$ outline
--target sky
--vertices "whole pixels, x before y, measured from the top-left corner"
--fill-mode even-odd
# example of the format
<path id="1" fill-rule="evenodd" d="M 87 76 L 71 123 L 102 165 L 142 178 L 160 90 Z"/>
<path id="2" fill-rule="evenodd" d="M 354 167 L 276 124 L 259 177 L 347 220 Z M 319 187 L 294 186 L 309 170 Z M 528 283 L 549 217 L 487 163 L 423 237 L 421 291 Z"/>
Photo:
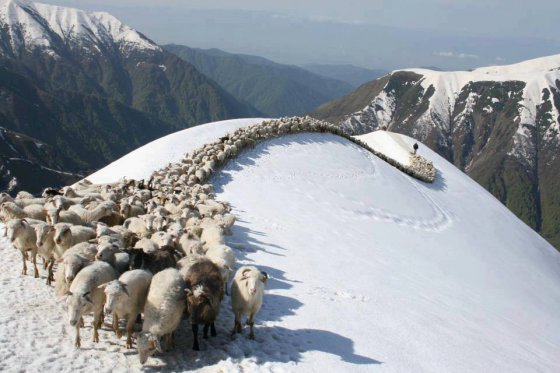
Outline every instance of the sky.
<path id="1" fill-rule="evenodd" d="M 106 0 L 42 0 L 41 2 L 75 7 L 90 10 L 104 10 L 113 14 L 159 43 L 175 43 L 201 48 L 219 48 L 230 52 L 256 54 L 282 63 L 303 64 L 308 63 L 353 64 L 370 68 L 391 69 L 424 66 L 433 66 L 445 69 L 465 69 L 494 64 L 510 63 L 541 56 L 560 53 L 560 35 L 557 31 L 557 16 L 560 12 L 560 0 L 523 1 L 519 0 L 395 0 L 391 1 L 381 0 L 285 0 L 281 1 L 261 0 L 160 0 L 156 1 L 136 0 L 122 0 L 118 2 Z"/>

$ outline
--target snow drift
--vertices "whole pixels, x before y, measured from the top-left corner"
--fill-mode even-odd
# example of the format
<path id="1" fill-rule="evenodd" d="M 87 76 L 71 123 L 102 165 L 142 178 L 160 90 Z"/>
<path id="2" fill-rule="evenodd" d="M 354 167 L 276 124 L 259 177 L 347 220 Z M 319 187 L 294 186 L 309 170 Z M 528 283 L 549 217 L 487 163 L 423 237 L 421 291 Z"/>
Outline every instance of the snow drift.
<path id="1" fill-rule="evenodd" d="M 177 371 L 205 368 L 210 371 L 275 371 L 494 372 L 553 372 L 560 365 L 560 254 L 470 178 L 420 143 L 419 154 L 434 162 L 439 174 L 435 184 L 425 184 L 405 175 L 353 143 L 333 135 L 304 133 L 269 140 L 240 155 L 213 178 L 219 199 L 231 202 L 238 219 L 228 244 L 234 247 L 240 264 L 256 265 L 270 274 L 264 306 L 257 319 L 255 342 L 243 335 L 231 340 L 229 333 L 233 325 L 228 298 L 224 301 L 217 326 L 220 337 L 203 341 L 199 354 L 190 350 L 190 327 L 181 325 L 175 351 L 150 361 L 155 366 Z M 19 275 L 19 256 L 3 241 L 5 268 L 0 275 L 2 302 L 0 309 L 0 370 L 140 370 L 136 354 L 125 354 L 124 339 L 117 341 L 107 325 L 101 333 L 101 342 L 88 351 L 74 351 L 63 308 L 41 280 Z M 97 174 L 116 177 L 118 173 L 132 175 L 136 166 L 146 173 L 145 162 L 156 168 L 174 159 L 148 145 L 134 152 L 136 162 L 118 161 Z M 402 143 L 411 147 L 415 141 L 403 135 L 391 135 L 392 141 L 383 147 L 388 156 L 398 156 Z M 172 134 L 158 145 L 186 153 L 196 145 L 179 142 Z M 390 138 L 376 133 L 369 135 L 371 147 Z M 211 129 L 215 124 L 203 125 L 200 130 Z M 82 340 L 89 341 L 88 327 Z"/>

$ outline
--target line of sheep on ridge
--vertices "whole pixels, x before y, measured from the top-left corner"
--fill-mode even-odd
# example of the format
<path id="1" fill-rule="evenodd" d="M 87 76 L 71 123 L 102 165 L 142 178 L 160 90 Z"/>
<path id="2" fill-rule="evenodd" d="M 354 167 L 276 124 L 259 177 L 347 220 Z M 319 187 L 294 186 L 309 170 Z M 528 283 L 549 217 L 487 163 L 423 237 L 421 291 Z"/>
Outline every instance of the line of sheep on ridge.
<path id="1" fill-rule="evenodd" d="M 143 320 L 141 332 L 137 334 L 136 345 L 141 363 L 154 353 L 168 351 L 174 346 L 174 333 L 183 317 L 188 317 L 193 331 L 193 349 L 199 350 L 198 326 L 202 324 L 204 337 L 216 335 L 215 321 L 219 315 L 220 305 L 231 279 L 231 303 L 235 319 L 232 334 L 241 333 L 241 318 L 246 315 L 250 329 L 249 338 L 254 339 L 254 320 L 263 303 L 264 287 L 269 275 L 253 266 L 242 266 L 232 275 L 236 261 L 235 253 L 226 243 L 225 236 L 230 235 L 235 218 L 228 203 L 215 200 L 212 185 L 207 183 L 212 174 L 246 148 L 255 146 L 257 142 L 286 134 L 305 132 L 324 132 L 342 136 L 377 154 L 374 150 L 330 124 L 307 117 L 294 117 L 268 121 L 243 128 L 188 153 L 180 160 L 152 173 L 148 181 L 125 180 L 113 184 L 93 185 L 86 179 L 72 186 L 65 187 L 60 190 L 46 189 L 40 198 L 23 191 L 13 198 L 4 192 L 0 197 L 0 221 L 4 222 L 8 239 L 22 255 L 22 274 L 26 275 L 28 259 L 33 263 L 35 278 L 39 277 L 36 256 L 43 258 L 47 286 L 54 282 L 55 295 L 66 299 L 69 324 L 76 328 L 75 347 L 81 347 L 80 329 L 84 324 L 84 316 L 93 314 L 93 342 L 99 342 L 99 330 L 107 314 L 112 314 L 112 326 L 117 337 L 121 338 L 119 320 L 126 320 L 126 348 L 132 348 L 135 322 L 141 315 Z"/>

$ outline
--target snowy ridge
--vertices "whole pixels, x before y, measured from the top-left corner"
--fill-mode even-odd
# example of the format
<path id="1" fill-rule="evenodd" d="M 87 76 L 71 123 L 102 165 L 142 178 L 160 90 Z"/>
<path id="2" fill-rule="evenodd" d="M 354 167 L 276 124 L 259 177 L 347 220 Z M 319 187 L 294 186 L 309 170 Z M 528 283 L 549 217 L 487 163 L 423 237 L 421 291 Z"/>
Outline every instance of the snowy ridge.
<path id="1" fill-rule="evenodd" d="M 248 340 L 246 335 L 228 336 L 233 324 L 229 296 L 224 299 L 217 325 L 218 337 L 201 341 L 201 352 L 192 352 L 190 328 L 184 321 L 178 329 L 175 350 L 150 359 L 147 369 L 178 371 L 271 372 L 299 371 L 308 372 L 554 372 L 560 361 L 560 254 L 475 182 L 421 143 L 418 154 L 433 161 L 440 174 L 435 184 L 424 183 L 407 176 L 369 152 L 346 139 L 326 133 L 298 133 L 261 142 L 225 166 L 212 180 L 219 200 L 230 202 L 238 219 L 227 242 L 233 248 L 240 265 L 255 265 L 269 273 L 263 307 L 256 320 L 256 341 Z M 6 241 L 0 239 L 6 270 L 0 273 L 0 293 L 4 300 L 0 307 L 0 371 L 73 370 L 140 371 L 137 355 L 126 351 L 124 338 L 117 341 L 107 323 L 100 332 L 100 343 L 92 344 L 89 316 L 82 334 L 83 351 L 74 349 L 64 308 L 41 279 L 19 275 L 20 259 Z M 410 148 L 415 140 L 402 135 L 377 132 L 368 138 L 393 153 Z M 144 172 L 143 162 L 157 157 L 157 165 L 172 162 L 170 153 L 138 152 L 136 163 L 120 163 L 122 173 L 135 167 Z M 188 152 L 198 145 L 186 144 L 176 151 Z M 179 147 L 170 136 L 160 142 Z"/>
<path id="2" fill-rule="evenodd" d="M 429 107 L 415 122 L 413 136 L 421 138 L 425 138 L 434 126 L 444 133 L 449 133 L 452 122 L 455 127 L 463 125 L 461 116 L 453 118 L 452 115 L 460 93 L 470 84 L 476 82 L 506 82 L 515 81 L 525 83 L 521 99 L 518 103 L 518 115 L 516 122 L 518 128 L 510 154 L 526 160 L 532 165 L 532 157 L 529 149 L 534 147 L 527 127 L 534 127 L 537 119 L 537 107 L 548 101 L 552 106 L 550 113 L 552 120 L 546 132 L 548 138 L 560 142 L 560 125 L 559 121 L 560 113 L 554 104 L 552 93 L 545 99 L 542 94 L 546 90 L 550 93 L 557 90 L 557 82 L 560 78 L 560 55 L 553 55 L 510 65 L 485 67 L 467 71 L 456 71 L 450 72 L 425 69 L 409 69 L 393 71 L 391 75 L 401 71 L 410 72 L 420 75 L 421 79 L 415 83 L 421 86 L 424 96 L 432 86 L 435 92 L 429 97 Z M 392 125 L 395 109 L 395 101 L 394 92 L 387 92 L 385 88 L 367 107 L 347 118 L 342 124 L 348 128 L 358 128 L 363 127 L 364 123 L 375 123 L 376 128 Z M 480 97 L 469 96 L 464 114 L 468 115 Z M 488 106 L 485 111 L 489 113 L 492 109 Z"/>
<path id="3" fill-rule="evenodd" d="M 89 12 L 72 8 L 36 3 L 25 0 L 0 0 L 0 22 L 4 24 L 7 29 L 12 49 L 15 53 L 22 47 L 29 49 L 36 48 L 44 48 L 55 54 L 58 38 L 65 42 L 102 44 L 117 43 L 125 50 L 134 49 L 151 50 L 160 51 L 160 47 L 110 14 L 103 12 Z"/>

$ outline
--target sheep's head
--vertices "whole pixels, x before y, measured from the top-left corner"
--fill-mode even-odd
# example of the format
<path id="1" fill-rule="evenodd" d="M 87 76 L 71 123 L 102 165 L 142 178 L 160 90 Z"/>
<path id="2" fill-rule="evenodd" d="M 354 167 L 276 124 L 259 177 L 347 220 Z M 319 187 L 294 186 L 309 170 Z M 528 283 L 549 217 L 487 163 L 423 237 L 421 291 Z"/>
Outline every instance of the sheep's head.
<path id="1" fill-rule="evenodd" d="M 142 332 L 138 334 L 137 343 L 137 348 L 139 356 L 140 363 L 143 364 L 147 361 L 148 357 L 152 356 L 156 351 L 162 353 L 164 352 L 160 344 L 158 337 L 151 334 L 151 333 Z"/>
<path id="2" fill-rule="evenodd" d="M 106 296 L 106 301 L 104 309 L 105 314 L 111 314 L 113 311 L 116 305 L 122 297 L 129 297 L 128 289 L 126 284 L 118 280 L 114 280 L 112 281 L 101 285 L 98 287 L 105 292 Z"/>
<path id="3" fill-rule="evenodd" d="M 119 246 L 115 244 L 109 243 L 106 243 L 98 245 L 98 249 L 97 253 L 95 257 L 96 260 L 103 261 L 109 263 L 110 263 L 114 262 L 115 258 L 115 254 L 119 252 L 120 250 Z"/>
<path id="4" fill-rule="evenodd" d="M 25 219 L 11 219 L 6 225 L 6 235 L 9 241 L 10 242 L 14 242 L 17 237 L 19 233 L 22 229 L 26 228 L 27 222 Z"/>
<path id="5" fill-rule="evenodd" d="M 70 226 L 66 225 L 60 225 L 55 228 L 55 231 L 54 240 L 56 244 L 60 245 L 67 240 L 71 239 L 72 235 L 72 233 L 70 229 Z"/>
<path id="6" fill-rule="evenodd" d="M 241 281 L 244 283 L 247 290 L 250 295 L 255 295 L 258 289 L 264 286 L 268 280 L 268 276 L 267 272 L 255 270 L 254 268 L 247 268 L 242 271 Z"/>
<path id="7" fill-rule="evenodd" d="M 61 209 L 60 207 L 54 207 L 50 205 L 46 207 L 45 206 L 47 222 L 53 225 L 58 223 L 59 221 L 59 216 Z"/>
<path id="8" fill-rule="evenodd" d="M 43 247 L 50 234 L 54 237 L 55 230 L 54 226 L 53 226 L 49 224 L 39 224 L 34 227 L 36 232 L 36 238 L 37 236 L 36 245 L 39 247 Z"/>
<path id="9" fill-rule="evenodd" d="M 203 283 L 196 284 L 192 290 L 187 288 L 185 291 L 187 298 L 188 311 L 189 311 L 192 323 L 197 323 L 202 321 L 207 322 L 213 321 L 217 315 L 219 306 L 219 302 L 215 302 L 214 297 L 209 290 Z"/>
<path id="10" fill-rule="evenodd" d="M 87 310 L 87 308 L 91 307 L 93 303 L 89 291 L 83 294 L 72 293 L 68 290 L 66 299 L 68 318 L 69 322 L 72 327 L 76 326 L 80 320 L 82 316 Z"/>
<path id="11" fill-rule="evenodd" d="M 66 255 L 60 260 L 64 265 L 64 270 L 65 280 L 68 285 L 70 285 L 78 272 L 88 264 L 90 263 L 87 259 L 80 255 Z"/>

